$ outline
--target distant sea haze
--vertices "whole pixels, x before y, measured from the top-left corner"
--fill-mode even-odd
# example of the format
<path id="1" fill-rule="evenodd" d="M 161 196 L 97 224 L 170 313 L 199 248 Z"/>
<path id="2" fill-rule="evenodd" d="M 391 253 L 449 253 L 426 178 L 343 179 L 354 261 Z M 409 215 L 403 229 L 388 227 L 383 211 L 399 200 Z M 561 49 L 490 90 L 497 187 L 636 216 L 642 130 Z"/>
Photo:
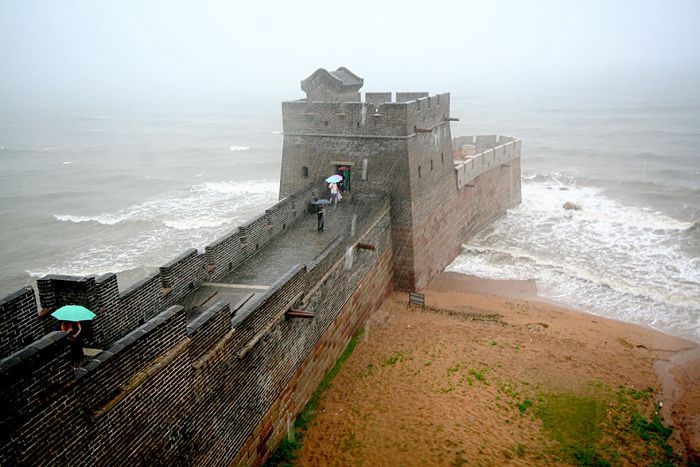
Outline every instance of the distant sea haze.
<path id="1" fill-rule="evenodd" d="M 536 279 L 540 295 L 601 315 L 649 326 L 700 342 L 700 96 L 671 92 L 603 95 L 593 91 L 566 95 L 489 97 L 452 93 L 453 135 L 499 133 L 523 139 L 523 203 L 473 238 L 448 269 L 489 278 Z M 200 248 L 276 202 L 282 146 L 280 103 L 180 110 L 142 110 L 82 106 L 0 113 L 0 290 L 3 296 L 47 273 L 86 275 L 117 271 L 122 288 L 191 247 Z M 566 201 L 580 205 L 582 210 L 563 210 Z"/>

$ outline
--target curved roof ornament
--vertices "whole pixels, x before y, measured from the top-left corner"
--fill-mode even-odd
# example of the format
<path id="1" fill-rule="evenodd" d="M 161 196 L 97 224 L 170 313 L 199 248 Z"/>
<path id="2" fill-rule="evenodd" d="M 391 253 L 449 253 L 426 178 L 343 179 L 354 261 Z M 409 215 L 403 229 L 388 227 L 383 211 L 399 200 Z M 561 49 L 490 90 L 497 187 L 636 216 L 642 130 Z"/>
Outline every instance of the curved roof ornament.
<path id="1" fill-rule="evenodd" d="M 307 94 L 322 85 L 336 93 L 357 92 L 363 85 L 364 79 L 359 77 L 344 67 L 339 67 L 336 71 L 330 72 L 323 68 L 318 69 L 307 78 L 301 81 L 301 87 Z"/>

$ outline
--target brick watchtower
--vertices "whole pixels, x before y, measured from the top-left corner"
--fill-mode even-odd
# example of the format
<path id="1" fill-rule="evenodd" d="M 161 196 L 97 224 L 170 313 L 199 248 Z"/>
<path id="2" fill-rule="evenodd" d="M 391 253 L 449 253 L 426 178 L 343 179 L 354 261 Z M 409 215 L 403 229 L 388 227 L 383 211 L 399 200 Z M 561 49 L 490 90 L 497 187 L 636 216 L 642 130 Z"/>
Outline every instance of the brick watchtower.
<path id="1" fill-rule="evenodd" d="M 429 97 L 426 92 L 396 93 L 396 99 L 392 102 L 392 93 L 365 93 L 365 102 L 360 102 L 358 92 L 364 81 L 343 67 L 331 73 L 320 68 L 301 83 L 308 98 L 282 103 L 284 138 L 280 197 L 285 197 L 312 181 L 320 184 L 340 166 L 350 167 L 350 189 L 353 196 L 361 196 L 381 192 L 390 194 L 392 210 L 392 238 L 395 250 L 395 276 L 398 287 L 405 289 L 420 288 L 428 283 L 427 265 L 417 265 L 416 249 L 432 246 L 415 244 L 417 229 L 441 229 L 441 221 L 436 219 L 436 225 L 423 225 L 443 199 L 454 197 L 457 190 L 450 127 L 450 94 L 441 94 Z"/>

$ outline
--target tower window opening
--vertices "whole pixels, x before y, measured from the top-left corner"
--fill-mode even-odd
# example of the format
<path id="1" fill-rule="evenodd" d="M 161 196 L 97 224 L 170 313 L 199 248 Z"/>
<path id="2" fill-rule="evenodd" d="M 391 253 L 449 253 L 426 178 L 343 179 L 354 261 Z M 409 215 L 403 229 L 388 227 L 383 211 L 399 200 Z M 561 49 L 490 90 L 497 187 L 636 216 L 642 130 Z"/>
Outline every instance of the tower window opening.
<path id="1" fill-rule="evenodd" d="M 309 174 L 309 170 L 307 166 L 303 166 L 302 169 L 302 174 L 304 178 L 308 178 Z"/>
<path id="2" fill-rule="evenodd" d="M 441 153 L 441 159 L 443 166 L 444 164 L 444 153 Z"/>
<path id="3" fill-rule="evenodd" d="M 431 158 L 430 163 L 430 168 L 432 172 L 433 169 L 433 161 Z"/>
<path id="4" fill-rule="evenodd" d="M 418 166 L 418 175 L 420 179 L 421 177 L 421 166 Z"/>
<path id="5" fill-rule="evenodd" d="M 324 125 L 327 126 L 329 125 L 329 121 L 324 121 Z"/>

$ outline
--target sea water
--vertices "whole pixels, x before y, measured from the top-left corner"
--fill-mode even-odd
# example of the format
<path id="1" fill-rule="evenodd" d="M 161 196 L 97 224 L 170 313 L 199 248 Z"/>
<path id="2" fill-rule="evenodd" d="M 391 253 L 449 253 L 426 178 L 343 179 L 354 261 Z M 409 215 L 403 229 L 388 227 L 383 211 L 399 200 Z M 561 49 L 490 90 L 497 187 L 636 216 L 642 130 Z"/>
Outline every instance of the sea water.
<path id="1" fill-rule="evenodd" d="M 484 95 L 457 90 L 452 93 L 453 136 L 498 133 L 523 139 L 523 202 L 470 240 L 448 269 L 489 278 L 536 279 L 540 295 L 598 314 L 641 324 L 700 341 L 700 98 L 694 90 L 615 90 L 593 88 L 580 92 L 507 92 Z M 277 202 L 282 143 L 279 98 L 235 102 L 162 106 L 70 103 L 0 109 L 0 290 L 3 296 L 47 273 L 84 275 L 117 272 L 122 289 L 188 248 L 201 248 Z M 578 204 L 582 210 L 563 210 L 566 201 Z"/>
<path id="2" fill-rule="evenodd" d="M 530 96 L 512 100 L 516 106 L 508 113 L 509 99 L 457 98 L 452 108 L 468 108 L 458 126 L 488 131 L 489 127 L 523 139 L 522 178 L 522 204 L 477 234 L 465 246 L 448 270 L 494 279 L 535 279 L 541 296 L 596 314 L 648 326 L 700 342 L 700 96 L 691 92 L 618 91 L 614 93 L 591 93 L 575 95 Z M 562 209 L 567 201 L 579 205 L 580 210 Z"/>

